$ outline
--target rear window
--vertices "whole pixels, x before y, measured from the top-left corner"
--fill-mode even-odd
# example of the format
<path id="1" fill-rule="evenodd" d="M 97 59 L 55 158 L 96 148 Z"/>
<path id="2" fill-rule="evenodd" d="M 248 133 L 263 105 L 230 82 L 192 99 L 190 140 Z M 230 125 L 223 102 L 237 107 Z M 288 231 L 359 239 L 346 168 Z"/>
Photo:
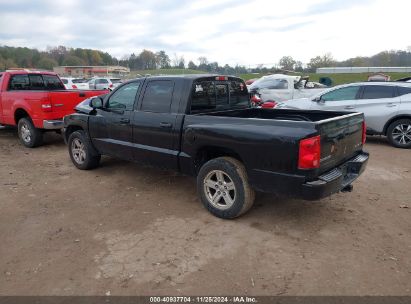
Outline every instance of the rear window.
<path id="1" fill-rule="evenodd" d="M 361 99 L 373 99 L 390 98 L 394 97 L 395 93 L 394 90 L 394 86 L 381 86 L 377 85 L 373 86 L 369 85 L 371 86 L 365 86 L 364 89 L 363 94 Z"/>
<path id="2" fill-rule="evenodd" d="M 88 81 L 85 79 L 73 79 L 72 82 L 75 83 L 85 83 Z"/>
<path id="3" fill-rule="evenodd" d="M 68 84 L 68 80 L 66 79 L 61 79 L 64 84 Z"/>
<path id="4" fill-rule="evenodd" d="M 98 84 L 107 84 L 108 82 L 108 80 L 106 79 L 97 79 L 96 82 Z"/>
<path id="5" fill-rule="evenodd" d="M 155 81 L 150 81 L 147 85 L 142 102 L 141 110 L 143 111 L 161 113 L 169 113 L 170 111 L 171 104 L 174 88 L 174 82 L 167 80 L 157 80 Z"/>
<path id="6" fill-rule="evenodd" d="M 225 82 L 204 80 L 206 81 L 198 81 L 194 83 L 192 91 L 191 113 L 196 113 L 204 111 L 211 111 L 229 109 L 233 107 L 243 106 L 244 107 L 249 105 L 249 95 L 245 85 L 242 81 L 229 81 Z"/>
<path id="7" fill-rule="evenodd" d="M 113 84 L 116 84 L 121 83 L 121 79 L 110 79 Z"/>

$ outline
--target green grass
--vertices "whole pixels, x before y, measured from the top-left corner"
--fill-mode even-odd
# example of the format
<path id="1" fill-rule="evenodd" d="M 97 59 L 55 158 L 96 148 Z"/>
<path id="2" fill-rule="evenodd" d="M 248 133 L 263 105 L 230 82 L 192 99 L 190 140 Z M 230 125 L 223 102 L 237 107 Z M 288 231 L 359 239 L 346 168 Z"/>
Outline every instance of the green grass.
<path id="1" fill-rule="evenodd" d="M 370 73 L 361 73 L 339 74 L 327 74 L 304 73 L 300 74 L 292 74 L 295 75 L 300 75 L 309 76 L 310 80 L 318 82 L 320 77 L 330 77 L 333 81 L 333 85 L 337 85 L 347 83 L 356 82 L 367 81 L 368 77 Z M 410 77 L 411 75 L 410 73 L 383 73 L 391 76 L 391 80 L 394 80 L 405 77 Z M 254 78 L 258 78 L 263 76 L 266 74 L 242 74 L 239 76 L 245 80 Z"/>

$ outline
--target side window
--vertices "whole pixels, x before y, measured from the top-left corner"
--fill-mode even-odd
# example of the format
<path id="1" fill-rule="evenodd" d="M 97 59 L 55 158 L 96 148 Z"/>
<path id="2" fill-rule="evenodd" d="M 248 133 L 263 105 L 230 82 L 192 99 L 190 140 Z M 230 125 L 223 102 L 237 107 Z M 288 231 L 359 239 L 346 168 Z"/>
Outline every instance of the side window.
<path id="1" fill-rule="evenodd" d="M 142 102 L 141 110 L 143 111 L 161 113 L 169 113 L 170 111 L 171 104 L 174 88 L 174 82 L 167 80 L 154 80 L 156 81 L 151 81 L 147 84 Z"/>
<path id="2" fill-rule="evenodd" d="M 376 99 L 387 98 L 391 98 L 395 96 L 394 91 L 395 86 L 370 85 L 364 87 L 363 94 L 361 99 Z"/>
<path id="3" fill-rule="evenodd" d="M 334 101 L 351 100 L 355 100 L 358 93 L 360 87 L 358 86 L 349 86 L 351 87 L 346 87 L 334 90 L 325 94 L 321 96 L 321 100 L 326 101 Z"/>
<path id="4" fill-rule="evenodd" d="M 398 87 L 399 95 L 400 96 L 408 94 L 411 94 L 411 87 Z"/>
<path id="5" fill-rule="evenodd" d="M 51 75 L 43 75 L 44 84 L 46 89 L 49 90 L 62 90 L 64 89 L 64 85 L 60 82 L 60 80 L 57 76 Z"/>
<path id="6" fill-rule="evenodd" d="M 30 83 L 28 75 L 13 75 L 11 79 L 9 85 L 9 90 L 29 90 L 30 88 Z"/>
<path id="7" fill-rule="evenodd" d="M 31 90 L 45 90 L 45 88 L 43 78 L 41 75 L 29 75 L 30 87 Z"/>
<path id="8" fill-rule="evenodd" d="M 63 84 L 68 84 L 68 80 L 66 79 L 62 79 Z"/>
<path id="9" fill-rule="evenodd" d="M 140 82 L 135 82 L 124 85 L 112 94 L 108 101 L 107 107 L 111 109 L 128 110 L 132 110 L 136 97 L 136 95 L 140 86 Z"/>

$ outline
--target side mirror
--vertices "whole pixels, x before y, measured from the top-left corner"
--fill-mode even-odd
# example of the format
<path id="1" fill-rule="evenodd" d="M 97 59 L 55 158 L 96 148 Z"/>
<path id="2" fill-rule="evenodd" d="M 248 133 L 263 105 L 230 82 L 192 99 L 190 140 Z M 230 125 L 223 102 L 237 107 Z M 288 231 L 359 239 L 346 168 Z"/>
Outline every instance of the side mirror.
<path id="1" fill-rule="evenodd" d="M 318 102 L 322 102 L 321 97 L 322 96 L 320 96 L 315 98 L 311 101 Z"/>
<path id="2" fill-rule="evenodd" d="M 91 99 L 90 103 L 90 107 L 92 107 L 94 109 L 99 109 L 103 108 L 103 99 L 100 97 L 96 97 L 92 99 Z"/>

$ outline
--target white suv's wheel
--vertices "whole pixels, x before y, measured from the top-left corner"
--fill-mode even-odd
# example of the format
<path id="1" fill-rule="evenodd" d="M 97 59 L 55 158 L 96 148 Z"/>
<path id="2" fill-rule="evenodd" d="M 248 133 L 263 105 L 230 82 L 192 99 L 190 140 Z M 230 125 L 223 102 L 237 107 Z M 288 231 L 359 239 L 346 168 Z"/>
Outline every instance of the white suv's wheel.
<path id="1" fill-rule="evenodd" d="M 387 131 L 387 137 L 390 143 L 394 146 L 400 148 L 411 148 L 411 119 L 399 119 L 399 120 L 392 122 Z"/>

